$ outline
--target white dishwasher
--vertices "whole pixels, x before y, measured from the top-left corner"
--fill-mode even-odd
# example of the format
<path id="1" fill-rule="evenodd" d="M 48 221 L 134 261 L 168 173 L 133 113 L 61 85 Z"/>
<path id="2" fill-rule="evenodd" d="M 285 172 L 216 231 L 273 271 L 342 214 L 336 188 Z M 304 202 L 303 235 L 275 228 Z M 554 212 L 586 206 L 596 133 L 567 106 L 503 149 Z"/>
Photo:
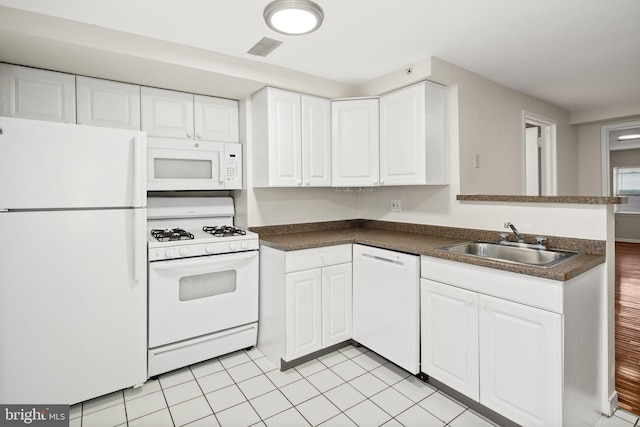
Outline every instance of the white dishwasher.
<path id="1" fill-rule="evenodd" d="M 413 374 L 419 374 L 420 346 L 419 328 L 420 324 L 420 297 L 419 292 L 420 260 L 419 256 L 362 245 L 353 244 L 353 339 Z"/>

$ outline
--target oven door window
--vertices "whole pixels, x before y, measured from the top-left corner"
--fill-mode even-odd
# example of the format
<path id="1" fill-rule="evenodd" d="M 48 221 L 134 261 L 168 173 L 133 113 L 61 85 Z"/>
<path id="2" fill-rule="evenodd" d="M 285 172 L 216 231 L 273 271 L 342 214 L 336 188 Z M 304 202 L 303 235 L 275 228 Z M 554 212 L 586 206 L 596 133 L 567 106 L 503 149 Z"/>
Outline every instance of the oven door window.
<path id="1" fill-rule="evenodd" d="M 236 291 L 237 285 L 236 270 L 228 270 L 219 272 L 182 277 L 179 281 L 179 300 L 183 302 L 197 299 L 201 299 L 231 293 Z"/>

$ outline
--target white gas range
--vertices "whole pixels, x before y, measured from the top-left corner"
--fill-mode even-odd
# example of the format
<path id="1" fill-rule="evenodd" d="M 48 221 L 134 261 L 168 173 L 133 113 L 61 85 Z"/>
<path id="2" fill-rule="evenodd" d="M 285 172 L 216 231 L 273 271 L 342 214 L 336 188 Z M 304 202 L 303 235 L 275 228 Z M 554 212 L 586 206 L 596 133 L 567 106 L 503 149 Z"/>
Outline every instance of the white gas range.
<path id="1" fill-rule="evenodd" d="M 232 197 L 161 197 L 148 199 L 149 301 L 149 351 L 148 376 L 152 376 L 237 350 L 256 345 L 258 310 L 258 250 L 259 242 L 257 234 L 233 227 L 234 208 Z"/>

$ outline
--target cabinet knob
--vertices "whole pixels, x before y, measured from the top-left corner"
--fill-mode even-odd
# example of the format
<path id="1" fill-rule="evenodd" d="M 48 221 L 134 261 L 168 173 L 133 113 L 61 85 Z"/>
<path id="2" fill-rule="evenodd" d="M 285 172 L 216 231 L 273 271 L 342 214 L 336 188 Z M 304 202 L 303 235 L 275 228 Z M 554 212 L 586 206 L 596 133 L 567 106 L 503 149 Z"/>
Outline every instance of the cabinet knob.
<path id="1" fill-rule="evenodd" d="M 383 185 L 384 184 L 384 180 L 381 180 L 380 183 L 380 185 Z"/>
<path id="2" fill-rule="evenodd" d="M 302 185 L 302 181 L 300 180 L 298 180 L 297 183 L 298 186 L 301 186 Z"/>
<path id="3" fill-rule="evenodd" d="M 199 140 L 200 138 L 201 140 L 202 136 L 201 134 L 197 134 L 196 136 Z"/>
<path id="4" fill-rule="evenodd" d="M 373 184 L 374 185 L 378 185 L 378 181 L 374 181 Z"/>
<path id="5" fill-rule="evenodd" d="M 468 295 L 470 296 L 467 296 L 466 301 L 468 304 L 474 303 L 472 302 L 474 301 L 472 296 Z"/>
<path id="6" fill-rule="evenodd" d="M 480 307 L 484 309 L 487 307 L 487 303 L 484 299 L 480 299 L 479 304 Z"/>
<path id="7" fill-rule="evenodd" d="M 310 180 L 306 180 L 305 183 L 305 185 L 309 186 L 310 184 Z"/>
<path id="8" fill-rule="evenodd" d="M 188 133 L 186 134 L 187 138 L 192 138 L 192 134 L 190 132 L 186 132 Z"/>

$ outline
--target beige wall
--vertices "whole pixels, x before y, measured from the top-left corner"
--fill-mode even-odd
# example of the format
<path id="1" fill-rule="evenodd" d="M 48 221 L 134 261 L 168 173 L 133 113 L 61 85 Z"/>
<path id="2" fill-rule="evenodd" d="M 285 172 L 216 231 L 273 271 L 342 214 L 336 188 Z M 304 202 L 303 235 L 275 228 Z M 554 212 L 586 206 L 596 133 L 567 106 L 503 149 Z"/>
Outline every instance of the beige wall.
<path id="1" fill-rule="evenodd" d="M 498 84 L 483 77 L 434 58 L 432 65 L 432 74 L 436 79 L 458 85 L 459 99 L 460 167 L 461 193 L 493 194 L 524 194 L 524 167 L 523 110 L 555 120 L 557 124 L 557 145 L 558 195 L 574 195 L 578 192 L 577 135 L 575 128 L 570 124 L 570 112 Z M 476 153 L 480 154 L 481 162 L 480 168 L 474 168 L 474 157 Z"/>

